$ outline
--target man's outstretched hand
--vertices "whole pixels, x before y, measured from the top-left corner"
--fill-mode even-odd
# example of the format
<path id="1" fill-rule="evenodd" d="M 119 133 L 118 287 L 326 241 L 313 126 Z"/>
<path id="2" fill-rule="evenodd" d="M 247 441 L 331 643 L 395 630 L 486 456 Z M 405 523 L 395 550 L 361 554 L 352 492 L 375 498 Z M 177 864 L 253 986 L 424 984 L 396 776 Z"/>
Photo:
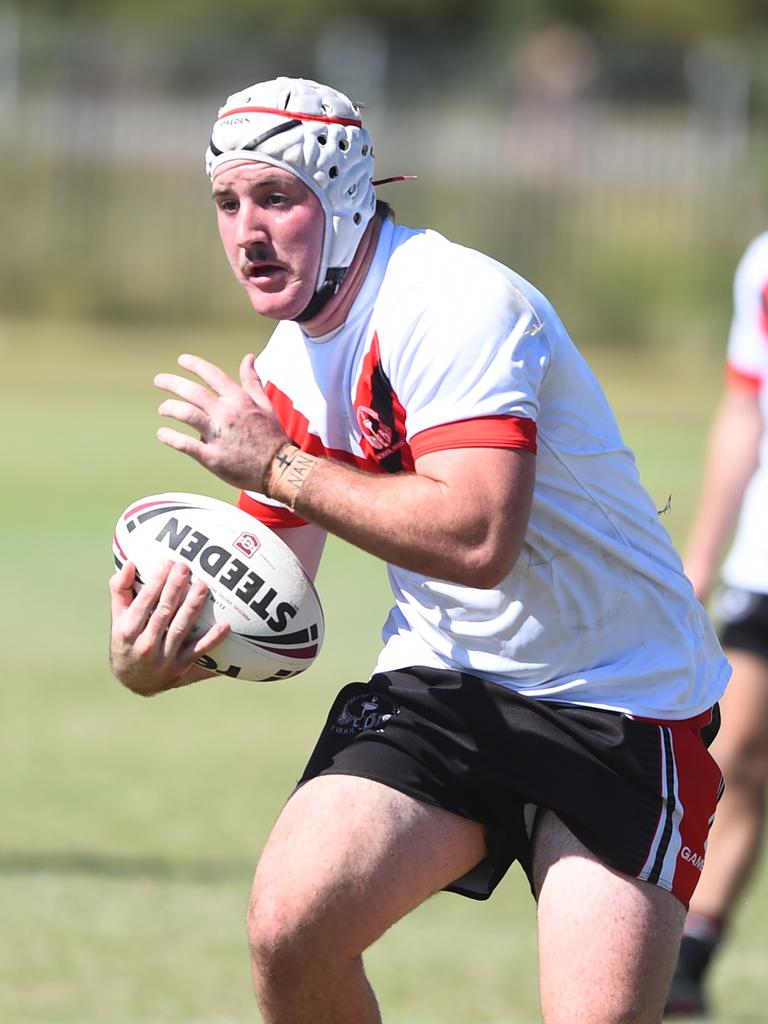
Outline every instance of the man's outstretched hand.
<path id="1" fill-rule="evenodd" d="M 176 374 L 160 373 L 153 380 L 157 387 L 177 397 L 163 401 L 159 408 L 160 414 L 185 424 L 197 431 L 198 438 L 169 427 L 160 427 L 156 435 L 162 443 L 195 459 L 198 463 L 225 482 L 241 489 L 261 491 L 266 470 L 278 449 L 289 440 L 278 420 L 254 367 L 254 354 L 245 355 L 240 366 L 240 383 L 236 382 L 217 366 L 198 356 L 185 354 L 178 356 L 179 365 L 197 377 L 202 384 Z"/>

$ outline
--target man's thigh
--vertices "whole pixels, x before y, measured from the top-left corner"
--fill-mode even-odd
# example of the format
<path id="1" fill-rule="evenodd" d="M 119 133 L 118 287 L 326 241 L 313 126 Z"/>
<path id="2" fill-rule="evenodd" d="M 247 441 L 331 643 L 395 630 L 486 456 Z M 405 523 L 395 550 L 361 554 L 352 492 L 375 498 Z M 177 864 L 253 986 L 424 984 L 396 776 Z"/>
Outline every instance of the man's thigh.
<path id="1" fill-rule="evenodd" d="M 534 875 L 538 898 L 540 981 L 543 1014 L 546 1024 L 650 1024 L 660 1021 L 679 946 L 685 912 L 682 904 L 669 891 L 608 868 L 584 847 L 552 812 L 544 811 L 537 822 L 534 844 Z"/>
<path id="2" fill-rule="evenodd" d="M 337 954 L 357 956 L 402 916 L 478 863 L 486 855 L 485 828 L 476 822 L 414 799 L 384 784 L 353 775 L 323 775 L 305 782 L 290 798 L 273 829 L 256 870 L 250 912 L 252 927 L 275 931 L 275 940 L 331 944 Z"/>

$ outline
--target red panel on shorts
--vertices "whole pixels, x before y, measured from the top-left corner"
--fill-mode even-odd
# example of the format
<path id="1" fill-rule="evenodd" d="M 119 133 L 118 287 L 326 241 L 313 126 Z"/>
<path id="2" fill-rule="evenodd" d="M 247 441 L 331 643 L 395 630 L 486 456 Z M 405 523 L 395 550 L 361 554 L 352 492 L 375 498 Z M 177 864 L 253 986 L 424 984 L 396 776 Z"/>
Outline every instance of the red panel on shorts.
<path id="1" fill-rule="evenodd" d="M 722 775 L 717 765 L 708 753 L 703 756 L 701 739 L 697 733 L 685 728 L 671 728 L 675 760 L 679 768 L 678 795 L 682 808 L 682 818 L 679 826 L 681 843 L 673 883 L 673 892 L 687 906 L 699 880 L 703 867 L 708 834 L 713 820 L 722 785 Z"/>
<path id="2" fill-rule="evenodd" d="M 658 724 L 661 749 L 661 776 L 658 787 L 665 801 L 645 866 L 639 877 L 670 888 L 687 909 L 703 868 L 708 834 L 722 790 L 722 774 L 703 743 L 700 733 L 703 715 L 692 719 Z"/>

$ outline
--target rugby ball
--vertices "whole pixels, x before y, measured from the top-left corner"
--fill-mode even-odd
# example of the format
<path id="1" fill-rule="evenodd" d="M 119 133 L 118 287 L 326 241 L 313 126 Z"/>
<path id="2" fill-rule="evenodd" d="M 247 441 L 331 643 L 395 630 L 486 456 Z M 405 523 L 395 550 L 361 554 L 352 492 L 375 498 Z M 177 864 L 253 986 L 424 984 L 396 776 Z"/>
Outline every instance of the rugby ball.
<path id="1" fill-rule="evenodd" d="M 238 507 L 213 498 L 189 493 L 164 493 L 137 499 L 118 517 L 112 548 L 117 568 L 130 560 L 137 568 L 137 589 L 168 560 L 188 563 L 193 577 L 207 584 L 209 595 L 191 637 L 196 640 L 216 622 L 226 621 L 232 629 L 225 639 L 196 663 L 202 667 L 232 678 L 261 681 L 286 679 L 307 669 L 318 655 L 324 634 L 324 617 L 315 586 L 289 547 L 270 529 Z"/>

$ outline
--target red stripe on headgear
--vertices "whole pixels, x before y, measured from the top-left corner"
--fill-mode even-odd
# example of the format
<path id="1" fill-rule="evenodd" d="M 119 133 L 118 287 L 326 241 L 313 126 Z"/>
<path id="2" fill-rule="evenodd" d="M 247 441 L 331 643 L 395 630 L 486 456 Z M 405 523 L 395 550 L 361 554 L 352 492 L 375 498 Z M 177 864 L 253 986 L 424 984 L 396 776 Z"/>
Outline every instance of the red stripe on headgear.
<path id="1" fill-rule="evenodd" d="M 217 121 L 238 113 L 254 112 L 281 116 L 290 119 L 319 122 L 362 128 L 362 121 L 358 119 L 315 115 L 281 109 L 251 106 L 232 108 L 219 115 Z"/>

